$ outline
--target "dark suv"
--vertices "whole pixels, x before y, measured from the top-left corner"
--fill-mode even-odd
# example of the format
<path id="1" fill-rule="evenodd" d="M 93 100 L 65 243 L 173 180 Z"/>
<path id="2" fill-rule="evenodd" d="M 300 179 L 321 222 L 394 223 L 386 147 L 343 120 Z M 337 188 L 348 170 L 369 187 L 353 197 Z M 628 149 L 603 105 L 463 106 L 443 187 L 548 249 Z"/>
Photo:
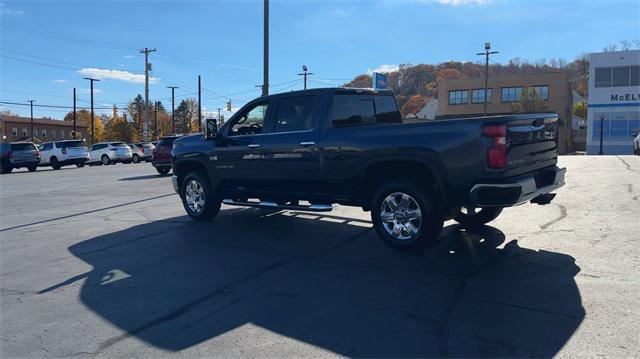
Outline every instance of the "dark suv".
<path id="1" fill-rule="evenodd" d="M 14 142 L 12 143 L 2 143 L 0 146 L 0 172 L 3 174 L 10 173 L 15 168 L 27 167 L 30 172 L 35 172 L 40 161 L 40 153 L 34 144 L 30 142 Z"/>
<path id="2" fill-rule="evenodd" d="M 162 138 L 156 146 L 153 151 L 152 164 L 156 169 L 159 174 L 164 175 L 168 174 L 172 167 L 171 158 L 171 151 L 173 146 L 173 142 L 178 138 L 182 136 L 179 135 L 175 135 L 171 136 L 167 136 Z"/>

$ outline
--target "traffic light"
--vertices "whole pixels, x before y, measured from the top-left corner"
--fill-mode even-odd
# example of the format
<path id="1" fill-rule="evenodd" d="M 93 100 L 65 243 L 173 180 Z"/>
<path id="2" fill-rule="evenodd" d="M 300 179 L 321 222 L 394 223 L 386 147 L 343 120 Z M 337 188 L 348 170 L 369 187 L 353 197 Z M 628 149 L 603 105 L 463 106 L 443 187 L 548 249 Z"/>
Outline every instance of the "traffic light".
<path id="1" fill-rule="evenodd" d="M 232 103 L 230 99 L 227 103 L 227 111 L 230 112 L 232 111 Z"/>
<path id="2" fill-rule="evenodd" d="M 72 139 L 76 139 L 76 131 L 71 131 L 71 135 Z"/>

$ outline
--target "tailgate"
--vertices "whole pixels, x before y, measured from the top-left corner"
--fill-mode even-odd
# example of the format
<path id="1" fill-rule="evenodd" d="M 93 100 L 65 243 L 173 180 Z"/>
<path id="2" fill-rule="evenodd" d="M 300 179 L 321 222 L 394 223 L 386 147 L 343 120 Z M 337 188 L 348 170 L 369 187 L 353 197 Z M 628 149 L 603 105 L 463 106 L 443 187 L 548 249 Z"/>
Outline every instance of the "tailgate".
<path id="1" fill-rule="evenodd" d="M 558 118 L 556 114 L 547 114 L 525 115 L 518 115 L 507 121 L 507 142 L 508 146 L 507 155 L 507 163 L 506 172 L 510 175 L 515 175 L 554 165 L 557 161 Z"/>

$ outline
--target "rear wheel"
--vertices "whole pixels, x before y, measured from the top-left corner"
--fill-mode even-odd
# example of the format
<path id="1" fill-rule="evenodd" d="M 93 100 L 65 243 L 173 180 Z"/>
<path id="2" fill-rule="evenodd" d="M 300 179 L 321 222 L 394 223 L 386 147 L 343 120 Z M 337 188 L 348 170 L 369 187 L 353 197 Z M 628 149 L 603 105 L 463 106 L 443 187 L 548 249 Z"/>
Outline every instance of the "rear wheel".
<path id="1" fill-rule="evenodd" d="M 140 162 L 140 158 L 138 154 L 134 154 L 132 158 L 132 160 L 134 163 L 138 163 Z"/>
<path id="2" fill-rule="evenodd" d="M 62 167 L 61 166 L 57 158 L 56 157 L 52 157 L 50 161 L 51 162 L 51 166 L 54 170 L 58 170 Z"/>
<path id="3" fill-rule="evenodd" d="M 37 165 L 31 165 L 27 167 L 29 172 L 35 172 L 37 169 Z"/>
<path id="4" fill-rule="evenodd" d="M 106 154 L 101 157 L 101 161 L 103 165 L 107 165 L 111 164 L 111 161 L 109 157 Z"/>
<path id="5" fill-rule="evenodd" d="M 156 168 L 157 172 L 161 175 L 167 175 L 169 173 L 170 169 L 168 168 Z"/>
<path id="6" fill-rule="evenodd" d="M 484 207 L 480 208 L 476 207 L 470 207 L 461 207 L 454 219 L 464 227 L 468 228 L 472 228 L 479 227 L 496 219 L 501 213 L 503 209 L 502 207 Z"/>
<path id="7" fill-rule="evenodd" d="M 83 162 L 79 163 L 78 163 L 75 165 L 79 168 L 81 168 L 85 166 L 85 163 Z"/>
<path id="8" fill-rule="evenodd" d="M 438 208 L 429 193 L 421 186 L 411 180 L 405 179 L 398 179 L 387 182 L 379 188 L 374 196 L 372 203 L 371 215 L 374 228 L 384 243 L 395 249 L 405 251 L 416 251 L 433 246 L 437 241 L 441 233 L 444 221 L 442 212 Z"/>
<path id="9" fill-rule="evenodd" d="M 190 172 L 185 177 L 181 184 L 180 193 L 185 210 L 190 217 L 196 220 L 207 220 L 213 218 L 219 213 L 221 205 L 221 200 L 216 197 L 207 179 L 200 172 Z"/>

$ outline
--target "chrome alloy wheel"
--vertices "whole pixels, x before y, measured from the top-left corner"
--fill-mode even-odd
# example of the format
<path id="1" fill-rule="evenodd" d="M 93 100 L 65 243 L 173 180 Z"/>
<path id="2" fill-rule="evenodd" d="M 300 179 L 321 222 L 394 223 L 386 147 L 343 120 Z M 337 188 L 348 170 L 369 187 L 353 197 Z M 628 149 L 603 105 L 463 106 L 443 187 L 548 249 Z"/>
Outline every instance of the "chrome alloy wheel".
<path id="1" fill-rule="evenodd" d="M 382 204 L 380 214 L 381 221 L 385 229 L 390 235 L 399 240 L 405 241 L 415 239 L 419 233 L 422 223 L 422 214 L 419 206 L 416 200 L 408 194 L 400 192 L 394 192 L 385 198 Z"/>
<path id="2" fill-rule="evenodd" d="M 185 191 L 185 200 L 191 212 L 198 216 L 204 209 L 205 203 L 205 194 L 203 186 L 196 180 L 192 179 L 186 184 Z"/>

